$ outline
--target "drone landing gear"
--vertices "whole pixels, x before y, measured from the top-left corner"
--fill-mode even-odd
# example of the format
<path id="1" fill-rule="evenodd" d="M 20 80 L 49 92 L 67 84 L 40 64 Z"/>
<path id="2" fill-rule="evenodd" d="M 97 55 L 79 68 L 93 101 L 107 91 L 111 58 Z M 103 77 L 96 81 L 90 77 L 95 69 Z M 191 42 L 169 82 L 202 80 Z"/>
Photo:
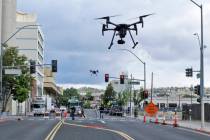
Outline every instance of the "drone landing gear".
<path id="1" fill-rule="evenodd" d="M 116 34 L 116 32 L 115 30 L 110 44 L 110 45 L 108 49 L 112 49 L 111 48 L 113 44 L 113 41 Z"/>
<path id="2" fill-rule="evenodd" d="M 135 49 L 135 48 L 138 44 L 138 42 L 135 42 L 132 35 L 130 29 L 129 32 L 131 38 L 134 45 L 132 48 Z"/>

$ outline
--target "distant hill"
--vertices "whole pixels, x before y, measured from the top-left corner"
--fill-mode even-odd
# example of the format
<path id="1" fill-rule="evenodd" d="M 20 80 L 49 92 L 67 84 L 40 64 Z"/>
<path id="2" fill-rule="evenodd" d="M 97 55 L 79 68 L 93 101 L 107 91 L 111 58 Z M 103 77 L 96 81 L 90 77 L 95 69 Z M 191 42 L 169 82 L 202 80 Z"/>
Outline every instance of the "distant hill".
<path id="1" fill-rule="evenodd" d="M 78 89 L 78 92 L 81 93 L 85 93 L 89 91 L 90 92 L 95 93 L 99 93 L 104 92 L 104 90 L 90 87 L 82 87 Z"/>

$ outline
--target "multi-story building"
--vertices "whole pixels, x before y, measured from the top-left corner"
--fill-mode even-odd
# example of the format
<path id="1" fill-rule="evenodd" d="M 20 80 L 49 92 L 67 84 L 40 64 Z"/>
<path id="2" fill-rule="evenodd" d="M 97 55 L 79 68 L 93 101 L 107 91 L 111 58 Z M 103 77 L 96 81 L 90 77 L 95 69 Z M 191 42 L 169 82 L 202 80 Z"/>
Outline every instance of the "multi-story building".
<path id="1" fill-rule="evenodd" d="M 44 37 L 41 28 L 38 26 L 30 26 L 23 29 L 23 30 L 16 35 L 16 45 L 19 51 L 20 56 L 21 55 L 25 55 L 28 59 L 30 62 L 30 60 L 34 60 L 38 66 L 36 68 L 36 73 L 32 75 L 35 79 L 33 88 L 32 93 L 32 97 L 38 96 L 42 96 L 43 95 L 44 75 L 43 65 L 44 63 Z M 37 20 L 37 16 L 34 14 L 30 14 L 18 12 L 17 13 L 16 19 L 17 29 L 28 25 L 38 25 Z"/>
<path id="2" fill-rule="evenodd" d="M 120 80 L 112 80 L 111 83 L 115 92 L 120 93 L 126 90 L 130 90 L 131 86 L 129 83 L 128 77 L 128 73 L 124 72 L 122 72 L 122 75 L 126 76 L 125 77 L 124 84 L 120 84 Z"/>
<path id="3" fill-rule="evenodd" d="M 8 40 L 13 34 L 16 30 L 16 0 L 0 0 L 0 40 L 1 44 Z M 14 46 L 14 38 L 11 38 L 6 44 L 10 46 Z M 2 99 L 0 102 L 0 109 L 2 109 Z M 0 96 L 3 96 L 2 91 L 0 91 Z M 2 77 L 2 73 L 0 70 L 0 77 Z M 0 48 L 0 55 L 2 54 Z M 0 86 L 2 82 L 0 79 Z M 0 64 L 0 69 L 2 69 L 1 66 Z"/>
<path id="4" fill-rule="evenodd" d="M 58 96 L 63 94 L 62 88 L 58 87 L 56 84 L 55 80 L 55 76 L 50 67 L 45 67 L 44 70 L 44 95 L 46 100 L 47 106 L 47 110 L 51 110 L 53 106 L 54 108 L 56 105 L 56 99 Z"/>

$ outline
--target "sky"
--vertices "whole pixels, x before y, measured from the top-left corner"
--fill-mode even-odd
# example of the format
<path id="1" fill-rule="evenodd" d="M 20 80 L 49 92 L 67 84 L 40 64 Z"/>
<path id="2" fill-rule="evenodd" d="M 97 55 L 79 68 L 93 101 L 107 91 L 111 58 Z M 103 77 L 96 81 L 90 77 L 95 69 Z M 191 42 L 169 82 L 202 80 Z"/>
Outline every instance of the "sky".
<path id="1" fill-rule="evenodd" d="M 185 77 L 185 69 L 192 66 L 194 70 L 199 70 L 200 60 L 200 56 L 198 40 L 193 34 L 200 33 L 200 9 L 189 0 L 128 0 L 39 0 L 17 0 L 17 10 L 29 13 L 36 13 L 38 17 L 38 22 L 42 25 L 42 29 L 45 37 L 45 62 L 47 63 L 54 59 L 58 59 L 58 72 L 56 75 L 56 80 L 58 84 L 65 87 L 76 86 L 90 86 L 99 88 L 103 88 L 107 85 L 104 81 L 104 74 L 108 72 L 110 76 L 118 77 L 122 72 L 126 72 L 138 79 L 143 79 L 143 64 L 131 54 L 129 52 L 120 50 L 125 48 L 130 50 L 137 55 L 140 59 L 146 63 L 147 75 L 147 87 L 151 87 L 151 73 L 154 72 L 154 87 L 161 87 L 178 86 L 178 87 L 195 85 L 199 83 L 195 73 L 193 78 L 189 78 Z M 130 23 L 138 21 L 138 19 L 131 19 L 142 15 L 152 13 L 156 13 L 153 15 L 144 19 L 145 24 L 144 28 L 138 27 L 139 34 L 136 36 L 133 32 L 134 38 L 140 44 L 134 49 L 132 49 L 132 42 L 128 35 L 125 40 L 126 45 L 117 45 L 117 36 L 111 50 L 107 50 L 114 32 L 105 32 L 105 36 L 101 36 L 101 31 L 103 20 L 99 21 L 93 19 L 104 16 L 121 15 L 110 19 L 116 23 Z M 205 87 L 210 86 L 210 12 L 210 0 L 197 0 L 198 3 L 202 3 L 204 7 L 204 43 L 207 47 L 204 51 L 205 73 L 204 71 L 205 81 Z M 98 76 L 91 76 L 89 70 L 99 70 Z"/>

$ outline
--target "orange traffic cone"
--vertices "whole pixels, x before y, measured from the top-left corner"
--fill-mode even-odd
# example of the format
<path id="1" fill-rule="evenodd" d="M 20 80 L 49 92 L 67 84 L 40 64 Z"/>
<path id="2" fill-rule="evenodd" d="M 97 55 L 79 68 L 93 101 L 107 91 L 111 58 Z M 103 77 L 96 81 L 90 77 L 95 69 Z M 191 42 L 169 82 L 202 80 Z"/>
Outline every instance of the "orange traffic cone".
<path id="1" fill-rule="evenodd" d="M 155 124 L 159 124 L 158 119 L 158 117 L 156 115 Z"/>
<path id="2" fill-rule="evenodd" d="M 173 126 L 176 127 L 178 127 L 177 120 L 176 114 L 175 116 Z"/>
<path id="3" fill-rule="evenodd" d="M 146 115 L 144 115 L 144 117 L 143 122 L 146 123 Z"/>

